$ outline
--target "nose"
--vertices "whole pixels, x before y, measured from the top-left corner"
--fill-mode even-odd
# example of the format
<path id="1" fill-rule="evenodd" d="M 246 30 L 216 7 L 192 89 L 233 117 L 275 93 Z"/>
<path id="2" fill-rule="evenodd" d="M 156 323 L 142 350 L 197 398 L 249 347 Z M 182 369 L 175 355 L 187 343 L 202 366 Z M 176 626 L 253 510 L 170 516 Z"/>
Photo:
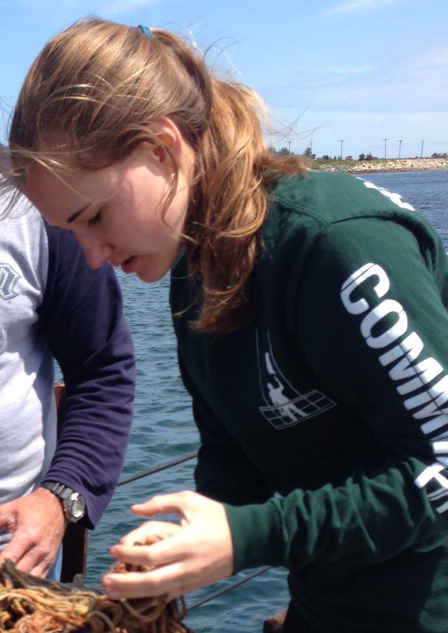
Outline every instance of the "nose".
<path id="1" fill-rule="evenodd" d="M 112 247 L 108 244 L 93 236 L 83 234 L 85 235 L 77 235 L 77 239 L 85 255 L 89 267 L 93 269 L 98 269 L 108 260 L 112 253 Z"/>

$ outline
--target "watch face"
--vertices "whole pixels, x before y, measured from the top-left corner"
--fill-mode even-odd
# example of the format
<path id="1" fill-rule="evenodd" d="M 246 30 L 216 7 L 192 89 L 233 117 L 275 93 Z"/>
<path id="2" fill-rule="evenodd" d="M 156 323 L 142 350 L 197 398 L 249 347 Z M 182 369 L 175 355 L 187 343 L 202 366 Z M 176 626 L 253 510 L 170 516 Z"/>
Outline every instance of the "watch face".
<path id="1" fill-rule="evenodd" d="M 73 521 L 79 520 L 84 516 L 85 512 L 85 501 L 80 495 L 76 493 L 76 495 L 72 500 L 70 511 L 71 516 Z"/>

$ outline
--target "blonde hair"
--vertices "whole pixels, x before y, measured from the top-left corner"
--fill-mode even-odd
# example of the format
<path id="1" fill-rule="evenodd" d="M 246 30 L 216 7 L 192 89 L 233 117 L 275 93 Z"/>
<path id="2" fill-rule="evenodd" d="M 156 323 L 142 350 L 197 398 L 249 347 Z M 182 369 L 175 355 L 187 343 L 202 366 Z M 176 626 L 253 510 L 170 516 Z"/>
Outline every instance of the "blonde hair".
<path id="1" fill-rule="evenodd" d="M 297 156 L 279 157 L 266 148 L 261 121 L 263 105 L 255 93 L 241 84 L 219 80 L 209 72 L 202 57 L 174 34 L 153 28 L 151 39 L 138 29 L 96 19 L 88 19 L 75 24 L 48 42 L 29 70 L 20 93 L 10 128 L 10 150 L 14 169 L 9 175 L 19 184 L 25 180 L 28 169 L 35 161 L 52 170 L 100 169 L 125 159 L 142 140 L 160 144 L 155 122 L 163 117 L 172 119 L 195 155 L 194 181 L 185 229 L 186 255 L 191 276 L 201 286 L 201 302 L 198 316 L 192 325 L 198 330 L 213 333 L 234 331 L 247 323 L 255 306 L 252 275 L 261 238 L 261 228 L 267 212 L 267 193 L 272 182 L 282 174 L 304 173 L 304 163 Z M 64 146 L 52 147 L 50 141 L 56 137 L 64 139 Z"/>

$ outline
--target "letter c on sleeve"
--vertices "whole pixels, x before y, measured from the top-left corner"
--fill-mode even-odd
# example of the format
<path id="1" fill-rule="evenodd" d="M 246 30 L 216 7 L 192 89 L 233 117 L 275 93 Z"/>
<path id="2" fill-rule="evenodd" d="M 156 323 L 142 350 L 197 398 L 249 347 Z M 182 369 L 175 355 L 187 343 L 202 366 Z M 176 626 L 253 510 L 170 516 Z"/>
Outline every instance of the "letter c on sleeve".
<path id="1" fill-rule="evenodd" d="M 343 285 L 341 291 L 341 299 L 344 306 L 350 314 L 360 314 L 368 310 L 369 306 L 368 302 L 362 298 L 356 301 L 352 301 L 351 296 L 354 290 L 360 286 L 364 281 L 373 276 L 378 277 L 378 282 L 374 288 L 376 295 L 380 298 L 384 296 L 389 289 L 390 283 L 386 273 L 378 264 L 368 263 L 361 267 L 346 280 Z"/>

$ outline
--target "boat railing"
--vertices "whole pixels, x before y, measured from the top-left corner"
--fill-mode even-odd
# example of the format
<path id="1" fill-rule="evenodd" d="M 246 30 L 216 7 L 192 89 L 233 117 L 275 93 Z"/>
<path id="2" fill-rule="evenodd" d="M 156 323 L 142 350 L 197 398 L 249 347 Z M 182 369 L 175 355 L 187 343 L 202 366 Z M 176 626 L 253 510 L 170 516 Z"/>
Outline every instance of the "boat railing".
<path id="1" fill-rule="evenodd" d="M 133 482 L 137 480 L 157 473 L 183 463 L 197 457 L 198 453 L 197 451 L 192 451 L 178 458 L 165 463 L 153 468 L 136 474 L 123 479 L 118 482 L 117 487 Z"/>

